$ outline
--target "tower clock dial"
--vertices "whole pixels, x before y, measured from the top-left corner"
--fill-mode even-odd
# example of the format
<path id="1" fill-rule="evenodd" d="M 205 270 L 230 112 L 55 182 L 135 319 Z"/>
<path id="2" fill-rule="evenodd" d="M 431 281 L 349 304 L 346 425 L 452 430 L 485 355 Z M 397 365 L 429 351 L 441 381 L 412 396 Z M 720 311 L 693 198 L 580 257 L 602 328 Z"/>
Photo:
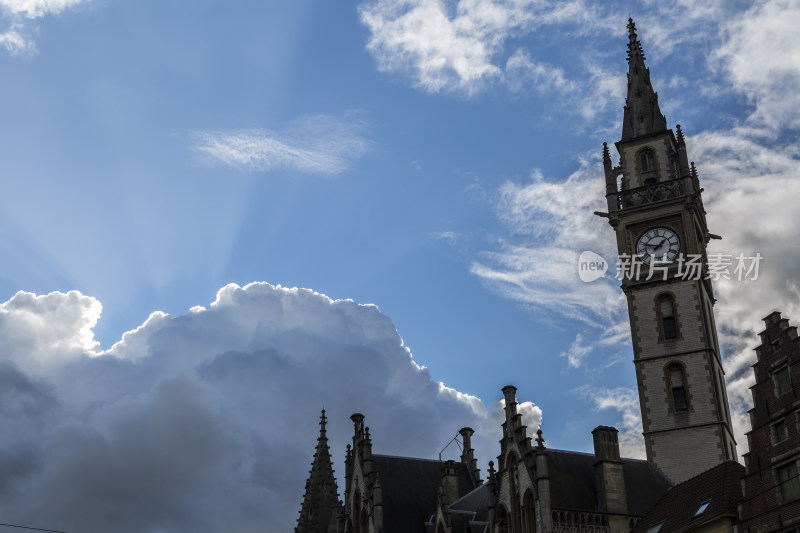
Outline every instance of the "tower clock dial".
<path id="1" fill-rule="evenodd" d="M 643 263 L 650 265 L 654 258 L 656 262 L 663 263 L 672 262 L 677 256 L 680 250 L 680 240 L 674 231 L 663 227 L 656 227 L 648 230 L 638 238 L 636 249 L 636 253 Z"/>

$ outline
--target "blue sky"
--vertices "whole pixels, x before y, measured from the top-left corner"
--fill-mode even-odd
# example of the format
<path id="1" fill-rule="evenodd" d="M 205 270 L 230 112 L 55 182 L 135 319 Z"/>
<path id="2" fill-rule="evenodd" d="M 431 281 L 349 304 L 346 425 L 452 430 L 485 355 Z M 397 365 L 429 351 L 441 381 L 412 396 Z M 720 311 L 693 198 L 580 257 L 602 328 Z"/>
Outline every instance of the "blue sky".
<path id="1" fill-rule="evenodd" d="M 199 501 L 217 501 L 219 523 L 241 514 L 241 532 L 271 523 L 275 531 L 293 524 L 322 403 L 328 406 L 334 457 L 341 461 L 350 412 L 364 411 L 378 452 L 432 457 L 466 423 L 482 431 L 481 466 L 494 456 L 501 386 L 516 384 L 532 425 L 539 422 L 553 447 L 588 450 L 590 430 L 600 423 L 620 427 L 626 453 L 640 456 L 638 408 L 624 301 L 614 279 L 582 284 L 575 265 L 581 250 L 613 255 L 614 231 L 591 212 L 604 207 L 601 143 L 619 141 L 625 92 L 627 17 L 633 15 L 669 127 L 681 123 L 700 174 L 711 231 L 724 236 L 712 251 L 762 253 L 765 259 L 757 282 L 718 282 L 716 310 L 741 453 L 752 358 L 760 318 L 777 309 L 800 321 L 800 227 L 794 198 L 799 194 L 800 64 L 799 9 L 791 2 L 643 2 L 436 0 L 163 2 L 104 0 L 0 0 L 0 258 L 0 332 L 8 349 L 2 369 L 20 392 L 37 390 L 43 421 L 32 426 L 10 410 L 3 420 L 19 437 L 0 439 L 0 460 L 20 476 L 0 489 L 19 496 L 34 478 L 58 487 L 57 458 L 46 447 L 69 431 L 100 442 L 116 465 L 126 464 L 125 434 L 154 406 L 180 406 L 226 424 L 209 426 L 221 458 L 237 449 L 256 466 L 236 478 L 223 459 L 207 479 L 238 479 L 226 500 L 207 492 L 204 483 L 175 472 L 176 486 L 197 489 L 187 502 L 171 502 L 148 522 L 128 521 L 128 531 L 201 530 L 187 518 Z M 43 499 L 40 507 L 0 507 L 13 520 L 46 519 L 44 527 L 101 530 L 140 511 L 134 497 L 111 503 L 95 524 Z M 264 380 L 221 385 L 234 353 Z M 257 465 L 273 469 L 279 456 L 285 472 L 259 477 Z M 14 452 L 36 437 L 29 463 Z M 286 376 L 276 370 L 279 361 L 294 369 Z M 96 497 L 87 481 L 85 502 Z"/>

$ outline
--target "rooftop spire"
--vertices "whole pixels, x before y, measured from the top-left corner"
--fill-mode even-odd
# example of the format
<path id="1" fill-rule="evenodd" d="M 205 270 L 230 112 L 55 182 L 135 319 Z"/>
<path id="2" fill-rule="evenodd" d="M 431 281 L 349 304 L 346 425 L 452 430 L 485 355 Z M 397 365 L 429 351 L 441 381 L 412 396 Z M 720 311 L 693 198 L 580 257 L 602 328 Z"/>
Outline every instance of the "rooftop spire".
<path id="1" fill-rule="evenodd" d="M 630 17 L 628 23 L 629 36 L 627 60 L 629 64 L 627 97 L 624 109 L 622 141 L 627 141 L 640 137 L 644 137 L 667 130 L 666 118 L 660 111 L 657 94 L 653 89 L 650 81 L 649 70 L 645 65 L 645 56 L 636 32 L 634 20 Z"/>
<path id="2" fill-rule="evenodd" d="M 331 520 L 331 516 L 335 515 L 338 503 L 338 492 L 326 432 L 327 417 L 323 408 L 320 418 L 320 431 L 312 465 L 306 484 L 306 488 L 295 533 L 315 533 L 327 530 Z"/>

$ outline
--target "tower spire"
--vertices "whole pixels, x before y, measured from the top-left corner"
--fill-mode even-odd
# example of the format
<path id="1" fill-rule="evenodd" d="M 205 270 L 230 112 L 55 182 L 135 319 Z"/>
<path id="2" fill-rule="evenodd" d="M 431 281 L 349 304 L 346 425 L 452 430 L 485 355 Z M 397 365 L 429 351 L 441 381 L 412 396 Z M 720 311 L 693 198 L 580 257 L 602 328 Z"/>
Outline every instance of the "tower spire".
<path id="1" fill-rule="evenodd" d="M 306 484 L 306 489 L 295 533 L 326 533 L 333 517 L 335 517 L 338 503 L 338 492 L 326 432 L 327 419 L 325 410 L 322 409 L 319 423 L 320 431 L 312 464 Z"/>
<path id="2" fill-rule="evenodd" d="M 622 141 L 627 141 L 635 138 L 648 136 L 666 131 L 667 127 L 666 119 L 660 111 L 657 94 L 652 87 L 650 80 L 649 70 L 645 65 L 645 56 L 636 32 L 636 28 L 633 19 L 629 18 L 628 25 L 629 37 L 627 57 L 629 68 L 627 79 L 628 87 L 626 102 L 624 109 Z"/>

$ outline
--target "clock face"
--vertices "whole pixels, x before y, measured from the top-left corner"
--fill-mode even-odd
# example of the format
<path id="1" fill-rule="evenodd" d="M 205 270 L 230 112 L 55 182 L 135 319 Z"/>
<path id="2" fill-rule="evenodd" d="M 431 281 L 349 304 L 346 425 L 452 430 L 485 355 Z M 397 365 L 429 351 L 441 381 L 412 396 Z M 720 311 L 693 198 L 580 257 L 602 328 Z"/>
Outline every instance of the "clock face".
<path id="1" fill-rule="evenodd" d="M 640 236 L 637 242 L 636 248 L 636 252 L 643 263 L 649 265 L 654 258 L 657 263 L 668 263 L 673 261 L 677 256 L 680 250 L 680 241 L 675 232 L 667 228 L 659 227 L 650 229 Z"/>

